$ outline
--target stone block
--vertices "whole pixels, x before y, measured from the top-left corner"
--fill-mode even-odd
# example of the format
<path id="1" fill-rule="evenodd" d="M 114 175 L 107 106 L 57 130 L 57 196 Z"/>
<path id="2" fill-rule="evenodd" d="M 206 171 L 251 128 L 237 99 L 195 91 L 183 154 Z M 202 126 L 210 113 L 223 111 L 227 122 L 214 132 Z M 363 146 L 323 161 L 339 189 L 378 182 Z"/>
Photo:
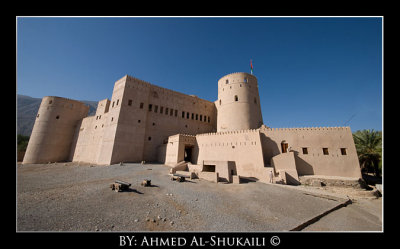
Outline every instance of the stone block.
<path id="1" fill-rule="evenodd" d="M 235 184 L 240 184 L 240 176 L 238 175 L 233 175 L 232 178 L 232 183 Z"/>

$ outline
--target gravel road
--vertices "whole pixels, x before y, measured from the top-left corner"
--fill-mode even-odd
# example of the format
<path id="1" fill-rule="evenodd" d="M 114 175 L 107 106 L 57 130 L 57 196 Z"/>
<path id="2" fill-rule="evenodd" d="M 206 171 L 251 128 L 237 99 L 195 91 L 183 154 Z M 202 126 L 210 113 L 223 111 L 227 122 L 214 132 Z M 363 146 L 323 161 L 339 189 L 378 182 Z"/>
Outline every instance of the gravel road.
<path id="1" fill-rule="evenodd" d="M 287 231 L 325 211 L 330 209 L 341 203 L 339 199 L 318 197 L 295 189 L 256 182 L 251 182 L 244 184 L 219 184 L 199 179 L 190 180 L 181 183 L 170 180 L 169 167 L 159 164 L 131 164 L 103 166 L 79 165 L 72 163 L 55 163 L 55 164 L 25 165 L 17 164 L 17 231 L 24 231 Z M 116 179 L 132 183 L 129 191 L 116 193 L 109 187 Z M 151 179 L 152 187 L 144 187 L 139 184 L 145 179 Z"/>

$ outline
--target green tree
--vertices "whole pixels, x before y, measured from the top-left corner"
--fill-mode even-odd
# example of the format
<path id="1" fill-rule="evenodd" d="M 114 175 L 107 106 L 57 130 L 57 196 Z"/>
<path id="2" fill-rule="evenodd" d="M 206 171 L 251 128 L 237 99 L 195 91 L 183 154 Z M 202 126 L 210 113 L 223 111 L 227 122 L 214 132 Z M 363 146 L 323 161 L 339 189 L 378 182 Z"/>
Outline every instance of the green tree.
<path id="1" fill-rule="evenodd" d="M 382 145 L 382 132 L 378 131 L 371 130 L 363 130 L 353 133 L 353 136 L 361 168 L 362 172 L 373 172 L 378 178 L 381 174 Z"/>
<path id="2" fill-rule="evenodd" d="M 29 136 L 25 136 L 18 134 L 17 137 L 17 150 L 21 152 L 26 150 L 28 143 L 30 137 Z"/>

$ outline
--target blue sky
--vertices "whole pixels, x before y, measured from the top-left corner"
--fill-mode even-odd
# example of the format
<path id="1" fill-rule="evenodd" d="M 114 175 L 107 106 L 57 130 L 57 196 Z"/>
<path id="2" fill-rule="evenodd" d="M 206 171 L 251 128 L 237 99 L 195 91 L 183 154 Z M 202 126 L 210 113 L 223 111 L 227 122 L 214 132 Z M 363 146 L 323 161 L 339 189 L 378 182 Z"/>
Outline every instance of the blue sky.
<path id="1" fill-rule="evenodd" d="M 187 94 L 194 94 L 201 98 L 213 101 L 217 100 L 217 80 L 223 76 L 233 72 L 250 72 L 250 58 L 253 62 L 253 73 L 258 79 L 262 111 L 264 123 L 270 127 L 291 127 L 350 126 L 353 131 L 364 129 L 382 130 L 382 19 L 377 17 L 363 18 L 255 18 L 251 17 L 231 18 L 146 18 L 36 18 L 18 17 L 17 22 L 17 93 L 33 97 L 58 96 L 81 100 L 97 101 L 111 97 L 114 82 L 127 74 L 160 86 Z"/>

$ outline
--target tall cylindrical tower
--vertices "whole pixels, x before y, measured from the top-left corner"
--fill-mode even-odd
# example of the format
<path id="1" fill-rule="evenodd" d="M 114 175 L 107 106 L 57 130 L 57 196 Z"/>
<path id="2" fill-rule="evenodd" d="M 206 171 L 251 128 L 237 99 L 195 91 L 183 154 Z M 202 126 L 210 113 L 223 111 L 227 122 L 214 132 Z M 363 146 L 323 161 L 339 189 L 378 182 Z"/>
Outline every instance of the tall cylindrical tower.
<path id="1" fill-rule="evenodd" d="M 255 129 L 260 127 L 263 123 L 260 104 L 257 79 L 254 75 L 242 72 L 234 73 L 222 77 L 218 82 L 218 99 L 216 102 L 217 112 L 217 131 L 229 131 L 236 130 Z"/>
<path id="2" fill-rule="evenodd" d="M 78 101 L 57 97 L 50 96 L 43 98 L 37 114 L 35 122 L 29 141 L 26 152 L 24 157 L 23 164 L 33 163 L 42 163 L 64 161 L 68 159 L 76 126 L 80 120 L 87 116 L 89 109 L 89 107 L 83 103 Z"/>

